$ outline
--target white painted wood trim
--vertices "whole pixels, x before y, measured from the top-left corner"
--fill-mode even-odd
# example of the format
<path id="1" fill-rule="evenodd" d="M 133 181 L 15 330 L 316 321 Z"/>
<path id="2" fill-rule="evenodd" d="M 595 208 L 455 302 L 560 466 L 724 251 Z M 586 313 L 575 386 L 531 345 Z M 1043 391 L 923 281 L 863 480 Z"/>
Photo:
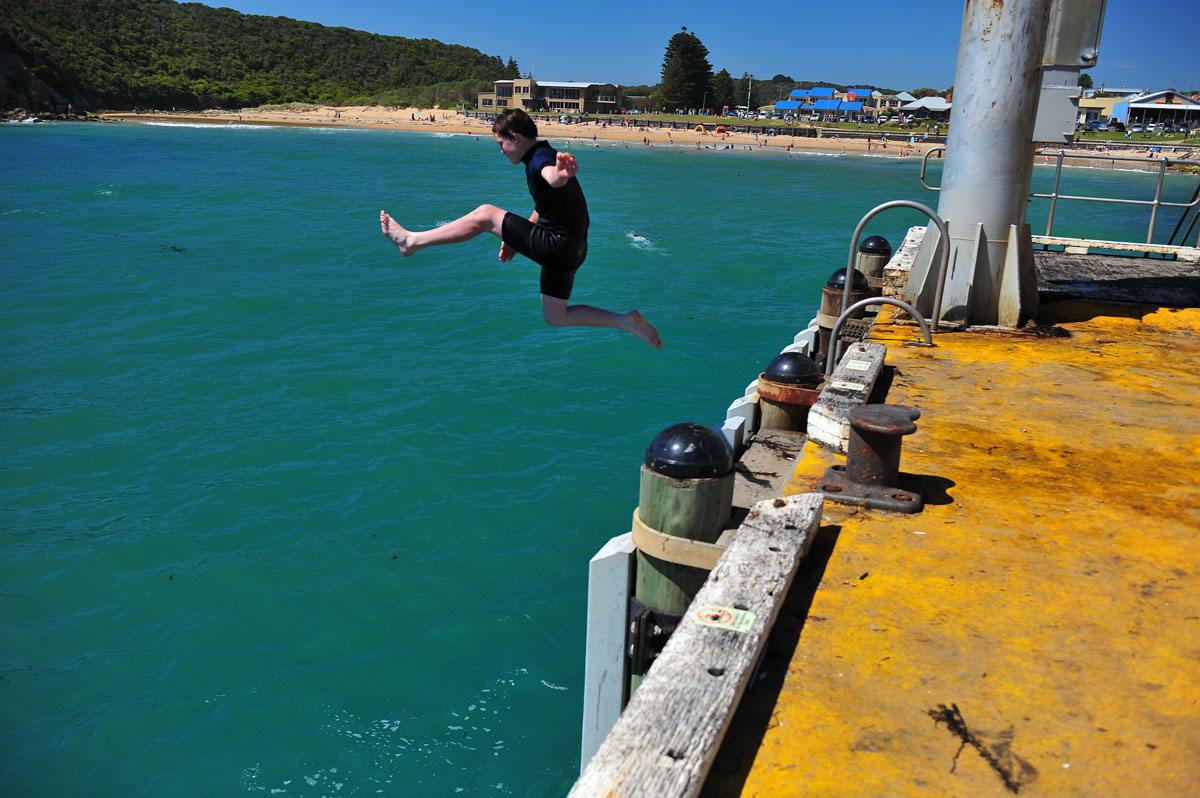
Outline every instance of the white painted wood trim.
<path id="1" fill-rule="evenodd" d="M 809 438 L 829 448 L 845 453 L 850 433 L 849 414 L 853 409 L 866 403 L 882 370 L 886 356 L 886 346 L 876 343 L 859 342 L 850 345 L 809 413 L 807 430 Z"/>
<path id="2" fill-rule="evenodd" d="M 581 753 L 581 770 L 591 758 L 617 720 L 625 703 L 628 661 L 625 655 L 625 636 L 628 599 L 631 594 L 635 564 L 635 549 L 630 532 L 609 540 L 590 560 L 588 574 L 588 594 Z"/>

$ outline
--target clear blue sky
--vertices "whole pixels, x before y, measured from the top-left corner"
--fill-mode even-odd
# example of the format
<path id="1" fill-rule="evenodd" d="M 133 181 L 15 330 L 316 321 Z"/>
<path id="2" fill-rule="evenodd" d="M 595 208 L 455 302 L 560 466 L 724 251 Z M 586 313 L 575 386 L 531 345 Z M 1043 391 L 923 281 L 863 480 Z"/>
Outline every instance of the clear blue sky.
<path id="1" fill-rule="evenodd" d="M 864 83 L 904 89 L 928 86 L 942 89 L 952 84 L 964 0 L 860 0 L 838 3 L 802 3 L 766 0 L 745 5 L 716 0 L 687 0 L 517 3 L 470 0 L 386 4 L 369 0 L 212 0 L 206 5 L 230 7 L 245 13 L 285 16 L 329 25 L 465 45 L 502 58 L 515 57 L 521 69 L 545 80 L 612 81 L 625 85 L 658 83 L 665 44 L 684 25 L 707 46 L 714 70 L 727 69 L 736 77 L 747 71 L 764 79 L 783 73 L 799 80 L 819 80 L 847 84 Z M 1091 73 L 1096 85 L 1191 89 L 1200 87 L 1200 0 L 1108 0 L 1099 64 Z M 536 14 L 543 20 L 534 27 L 530 17 Z"/>

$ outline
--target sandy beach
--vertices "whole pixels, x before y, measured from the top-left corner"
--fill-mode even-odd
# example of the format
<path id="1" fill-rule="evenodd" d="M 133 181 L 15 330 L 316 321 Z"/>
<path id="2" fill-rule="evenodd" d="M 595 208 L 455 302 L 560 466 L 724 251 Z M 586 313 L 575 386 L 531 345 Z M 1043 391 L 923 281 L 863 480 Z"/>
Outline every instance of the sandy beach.
<path id="1" fill-rule="evenodd" d="M 568 142 L 620 144 L 645 147 L 664 146 L 715 151 L 765 151 L 796 154 L 840 155 L 845 154 L 895 159 L 906 158 L 918 160 L 939 143 L 922 141 L 919 133 L 906 142 L 903 131 L 888 130 L 891 140 L 883 142 L 879 136 L 870 141 L 861 135 L 870 131 L 869 125 L 855 136 L 822 135 L 816 138 L 711 132 L 638 126 L 638 117 L 627 117 L 625 125 L 597 122 L 568 124 L 538 120 L 540 137 Z M 452 110 L 371 106 L 308 106 L 304 107 L 231 111 L 112 113 L 100 115 L 103 120 L 157 121 L 181 123 L 239 124 L 400 130 L 433 133 L 490 136 L 490 124 L 482 119 L 466 116 Z M 1175 148 L 1167 144 L 1160 152 L 1130 148 L 1065 150 L 1068 154 L 1080 157 L 1068 159 L 1066 166 L 1157 171 L 1159 157 L 1166 156 L 1172 161 L 1171 170 L 1194 171 L 1192 147 Z M 1037 164 L 1053 164 L 1052 147 L 1038 151 Z M 1148 159 L 1145 163 L 1110 160 L 1113 155 Z"/>
<path id="2" fill-rule="evenodd" d="M 622 142 L 644 146 L 670 145 L 715 150 L 732 148 L 738 151 L 761 150 L 831 154 L 855 153 L 897 158 L 905 157 L 920 158 L 933 143 L 892 141 L 883 144 L 877 139 L 869 146 L 864 138 L 838 137 L 803 138 L 784 135 L 768 136 L 740 133 L 719 134 L 636 126 L 637 117 L 630 117 L 628 126 L 591 122 L 569 125 L 538 120 L 540 137 L 566 140 Z M 238 112 L 216 110 L 185 113 L 160 112 L 102 114 L 106 120 L 163 121 L 183 123 L 257 124 L 382 129 L 490 136 L 490 123 L 442 109 L 392 108 L 374 106 L 322 107 L 270 110 L 248 109 Z"/>

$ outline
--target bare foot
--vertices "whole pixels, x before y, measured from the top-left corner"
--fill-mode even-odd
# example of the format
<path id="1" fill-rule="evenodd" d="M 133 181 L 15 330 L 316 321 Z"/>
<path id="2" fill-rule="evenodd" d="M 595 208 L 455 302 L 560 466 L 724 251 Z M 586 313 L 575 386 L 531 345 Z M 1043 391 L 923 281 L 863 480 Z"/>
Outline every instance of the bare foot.
<path id="1" fill-rule="evenodd" d="M 632 327 L 629 331 L 657 349 L 662 349 L 662 343 L 659 335 L 654 326 L 647 322 L 639 311 L 635 310 L 631 310 L 627 315 L 632 323 Z"/>
<path id="2" fill-rule="evenodd" d="M 403 256 L 408 257 L 416 251 L 412 241 L 413 234 L 398 224 L 385 210 L 380 210 L 381 233 L 393 242 Z"/>

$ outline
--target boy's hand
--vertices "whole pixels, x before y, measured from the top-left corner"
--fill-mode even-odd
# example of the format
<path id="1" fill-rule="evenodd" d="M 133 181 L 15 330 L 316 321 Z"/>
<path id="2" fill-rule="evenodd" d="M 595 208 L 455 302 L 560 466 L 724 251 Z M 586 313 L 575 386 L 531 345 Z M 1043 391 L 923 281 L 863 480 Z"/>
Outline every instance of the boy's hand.
<path id="1" fill-rule="evenodd" d="M 567 179 L 576 175 L 580 169 L 576 159 L 572 154 L 564 152 L 558 152 L 556 162 L 557 169 L 559 170 L 560 174 L 564 174 Z"/>
<path id="2" fill-rule="evenodd" d="M 568 183 L 579 171 L 579 167 L 574 155 L 558 151 L 555 164 L 545 166 L 541 171 L 542 178 L 553 188 L 560 188 Z"/>
<path id="3" fill-rule="evenodd" d="M 498 259 L 501 262 L 509 262 L 515 255 L 515 250 L 505 242 L 502 242 L 499 250 Z"/>

